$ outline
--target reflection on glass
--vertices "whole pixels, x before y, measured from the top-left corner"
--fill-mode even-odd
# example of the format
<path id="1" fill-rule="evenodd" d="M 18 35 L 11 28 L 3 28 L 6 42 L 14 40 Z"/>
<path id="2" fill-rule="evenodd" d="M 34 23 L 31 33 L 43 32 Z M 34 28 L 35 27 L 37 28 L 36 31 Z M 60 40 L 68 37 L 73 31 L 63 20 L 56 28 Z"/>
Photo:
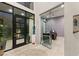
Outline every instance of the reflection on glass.
<path id="1" fill-rule="evenodd" d="M 16 24 L 16 28 L 24 28 L 24 24 L 23 24 L 19 23 L 21 24 L 17 23 Z"/>
<path id="2" fill-rule="evenodd" d="M 22 18 L 16 17 L 16 36 L 15 34 L 16 40 L 16 44 L 24 43 L 24 18 Z"/>
<path id="3" fill-rule="evenodd" d="M 50 32 L 46 32 L 46 28 L 45 30 L 46 26 L 46 22 L 47 23 L 46 19 L 42 19 L 41 21 L 42 25 L 41 27 L 42 27 L 41 31 L 42 31 L 41 44 L 45 46 L 46 47 L 51 49 L 52 47 L 52 39 L 50 35 Z"/>
<path id="4" fill-rule="evenodd" d="M 34 14 L 27 12 L 26 14 L 26 18 L 27 17 L 30 19 L 34 20 Z"/>
<path id="5" fill-rule="evenodd" d="M 16 34 L 16 37 L 17 39 L 24 38 L 24 35 L 20 34 Z"/>
<path id="6" fill-rule="evenodd" d="M 21 30 L 20 29 L 16 29 L 16 33 L 21 33 Z"/>
<path id="7" fill-rule="evenodd" d="M 0 10 L 3 11 L 9 12 L 12 13 L 12 7 L 3 3 L 0 2 Z"/>
<path id="8" fill-rule="evenodd" d="M 12 15 L 10 14 L 5 13 L 1 12 L 0 13 L 0 17 L 3 21 L 3 25 L 0 26 L 3 26 L 3 39 L 7 41 L 6 43 L 6 47 L 5 50 L 11 49 L 12 47 Z"/>
<path id="9" fill-rule="evenodd" d="M 16 44 L 19 44 L 24 42 L 24 39 L 18 39 L 16 42 Z"/>
<path id="10" fill-rule="evenodd" d="M 20 15 L 25 16 L 25 11 L 15 8 L 14 9 L 14 14 L 16 14 Z"/>
<path id="11" fill-rule="evenodd" d="M 20 24 L 24 23 L 24 19 L 23 21 L 22 18 L 16 18 L 17 19 L 16 22 L 18 23 L 22 23 Z"/>
<path id="12" fill-rule="evenodd" d="M 4 23 L 3 25 L 3 20 L 4 19 L 0 18 L 0 42 L 4 41 L 3 40 L 3 29 Z"/>
<path id="13" fill-rule="evenodd" d="M 12 9 L 8 9 L 8 11 L 12 13 L 13 12 Z"/>
<path id="14" fill-rule="evenodd" d="M 33 4 L 34 6 L 33 2 L 17 2 L 20 4 L 24 6 L 33 10 L 34 7 Z"/>

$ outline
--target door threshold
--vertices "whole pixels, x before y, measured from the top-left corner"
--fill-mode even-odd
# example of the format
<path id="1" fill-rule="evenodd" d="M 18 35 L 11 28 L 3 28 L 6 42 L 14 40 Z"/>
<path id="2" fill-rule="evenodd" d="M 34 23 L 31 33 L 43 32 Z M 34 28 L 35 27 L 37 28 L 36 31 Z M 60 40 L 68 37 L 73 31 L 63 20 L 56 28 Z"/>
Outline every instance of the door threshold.
<path id="1" fill-rule="evenodd" d="M 15 49 L 17 48 L 13 48 L 3 51 L 6 52 L 10 51 L 14 49 Z M 22 46 L 16 47 L 18 48 L 24 46 L 23 44 Z M 25 45 L 32 43 L 30 42 L 26 44 Z"/>

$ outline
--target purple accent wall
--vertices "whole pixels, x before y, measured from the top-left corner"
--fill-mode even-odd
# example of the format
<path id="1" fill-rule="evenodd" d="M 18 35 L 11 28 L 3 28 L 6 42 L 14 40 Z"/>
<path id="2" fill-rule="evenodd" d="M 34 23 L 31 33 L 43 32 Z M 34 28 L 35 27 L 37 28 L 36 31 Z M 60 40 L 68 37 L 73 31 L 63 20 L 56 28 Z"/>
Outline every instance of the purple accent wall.
<path id="1" fill-rule="evenodd" d="M 50 32 L 51 29 L 54 29 L 57 33 L 58 36 L 64 36 L 64 17 L 60 17 L 56 18 L 48 20 L 47 24 L 46 22 L 46 28 L 45 26 L 46 32 Z"/>

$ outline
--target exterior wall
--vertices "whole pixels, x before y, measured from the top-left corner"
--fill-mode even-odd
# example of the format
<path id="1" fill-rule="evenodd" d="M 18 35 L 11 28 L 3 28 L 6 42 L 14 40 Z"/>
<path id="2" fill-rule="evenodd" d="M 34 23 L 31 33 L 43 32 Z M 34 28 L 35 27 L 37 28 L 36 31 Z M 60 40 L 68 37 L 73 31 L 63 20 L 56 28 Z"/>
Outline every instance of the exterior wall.
<path id="1" fill-rule="evenodd" d="M 77 2 L 68 2 L 70 3 L 66 2 L 64 8 L 64 16 L 65 22 L 64 27 L 65 31 L 64 29 L 65 36 L 64 47 L 65 45 L 64 50 L 65 48 L 64 52 L 65 50 L 65 55 L 79 55 L 79 33 L 73 34 L 73 16 L 77 14 L 79 14 L 79 3 Z M 78 38 L 75 37 L 76 35 L 77 37 Z"/>

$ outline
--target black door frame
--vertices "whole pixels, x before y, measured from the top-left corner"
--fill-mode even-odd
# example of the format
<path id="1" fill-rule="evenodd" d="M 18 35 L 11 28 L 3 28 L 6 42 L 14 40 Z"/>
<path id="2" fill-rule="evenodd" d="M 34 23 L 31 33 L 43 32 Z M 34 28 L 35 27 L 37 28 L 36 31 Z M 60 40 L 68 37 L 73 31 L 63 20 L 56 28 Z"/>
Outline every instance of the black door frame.
<path id="1" fill-rule="evenodd" d="M 26 20 L 27 18 L 23 16 L 15 14 L 14 16 L 13 23 L 13 49 L 24 45 L 26 44 L 26 41 L 27 31 L 26 27 L 27 28 L 26 24 Z M 19 18 L 23 18 L 24 20 L 24 42 L 19 44 L 16 44 L 16 40 L 17 40 L 15 36 L 16 30 L 16 20 L 17 16 Z"/>
<path id="2" fill-rule="evenodd" d="M 34 23 L 35 23 L 35 14 L 32 13 L 15 6 L 11 5 L 4 2 L 0 2 L 6 5 L 8 5 L 12 7 L 13 12 L 11 13 L 10 12 L 4 11 L 3 10 L 0 10 L 0 12 L 7 13 L 7 14 L 11 14 L 12 15 L 12 25 L 14 22 L 13 21 L 14 21 L 14 16 L 16 15 L 14 14 L 14 8 L 16 8 L 22 10 L 22 11 L 25 11 L 25 16 L 22 16 L 17 14 L 18 16 L 20 16 L 20 17 L 25 17 L 27 22 L 27 19 L 33 19 L 28 17 L 27 13 L 29 13 L 31 14 L 34 15 Z M 12 48 L 7 50 L 5 50 L 5 52 L 13 49 L 15 49 L 13 48 L 13 45 L 15 42 L 12 42 Z M 27 27 L 26 30 L 25 30 L 27 33 L 29 33 L 29 27 L 27 25 L 26 26 Z M 12 33 L 12 41 L 14 41 L 14 38 Z M 30 42 L 25 44 L 29 44 Z M 30 37 L 29 37 L 29 40 L 30 40 Z M 19 45 L 18 47 L 22 45 Z M 14 31 L 14 30 L 11 30 Z M 28 34 L 25 34 L 28 35 Z M 14 28 L 12 27 L 12 28 Z M 25 45 L 23 44 L 23 45 Z M 28 29 L 27 28 L 28 28 Z M 28 31 L 28 32 L 27 31 Z M 17 47 L 16 48 L 17 48 Z"/>

